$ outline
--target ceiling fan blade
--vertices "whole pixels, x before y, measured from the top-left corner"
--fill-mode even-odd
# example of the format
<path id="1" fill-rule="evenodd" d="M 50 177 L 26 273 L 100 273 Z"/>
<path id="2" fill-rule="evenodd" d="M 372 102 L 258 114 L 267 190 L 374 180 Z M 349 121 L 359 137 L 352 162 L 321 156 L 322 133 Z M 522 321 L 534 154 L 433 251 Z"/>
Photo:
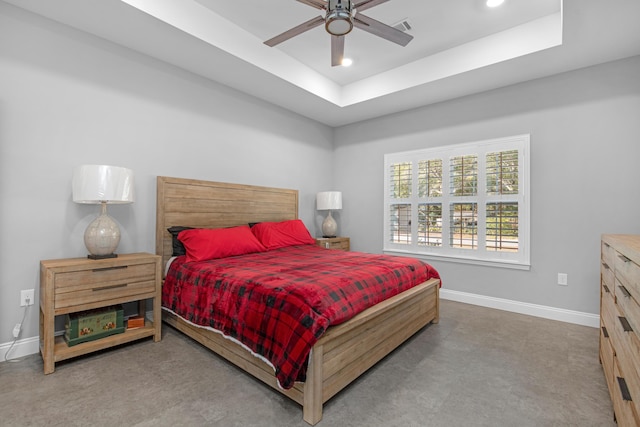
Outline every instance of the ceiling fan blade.
<path id="1" fill-rule="evenodd" d="M 390 0 L 363 0 L 355 5 L 354 8 L 359 12 L 364 11 L 368 9 L 378 5 L 386 2 Z"/>
<path id="2" fill-rule="evenodd" d="M 345 36 L 337 36 L 331 35 L 331 60 L 332 66 L 338 66 L 342 65 L 342 61 L 344 56 L 344 50 Z"/>
<path id="3" fill-rule="evenodd" d="M 326 2 L 325 2 L 321 0 L 297 0 L 297 1 L 316 8 L 318 9 L 325 10 L 327 6 Z"/>
<path id="4" fill-rule="evenodd" d="M 324 24 L 325 20 L 323 17 L 319 16 L 312 19 L 291 29 L 264 42 L 268 46 L 272 47 L 289 39 L 316 27 L 322 24 Z"/>
<path id="5" fill-rule="evenodd" d="M 353 18 L 353 24 L 358 28 L 405 47 L 414 37 L 395 28 L 391 27 L 376 20 L 361 14 L 359 14 Z"/>

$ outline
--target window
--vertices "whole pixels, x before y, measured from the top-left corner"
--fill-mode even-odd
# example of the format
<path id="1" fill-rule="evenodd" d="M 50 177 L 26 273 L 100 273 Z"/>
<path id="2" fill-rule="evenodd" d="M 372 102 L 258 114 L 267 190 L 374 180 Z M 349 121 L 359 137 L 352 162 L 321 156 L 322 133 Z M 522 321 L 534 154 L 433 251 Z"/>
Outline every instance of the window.
<path id="1" fill-rule="evenodd" d="M 529 134 L 506 138 L 385 155 L 384 252 L 407 253 L 448 260 L 529 269 Z"/>

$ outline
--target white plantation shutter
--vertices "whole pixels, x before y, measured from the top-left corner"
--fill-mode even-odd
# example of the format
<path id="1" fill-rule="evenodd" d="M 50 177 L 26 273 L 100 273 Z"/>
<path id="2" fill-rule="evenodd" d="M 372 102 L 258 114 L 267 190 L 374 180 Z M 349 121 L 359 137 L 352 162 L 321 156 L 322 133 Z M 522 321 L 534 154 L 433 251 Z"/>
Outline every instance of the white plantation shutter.
<path id="1" fill-rule="evenodd" d="M 428 258 L 441 258 L 454 261 L 528 269 L 530 264 L 529 245 L 529 134 L 512 137 L 385 155 L 384 252 L 422 255 Z"/>

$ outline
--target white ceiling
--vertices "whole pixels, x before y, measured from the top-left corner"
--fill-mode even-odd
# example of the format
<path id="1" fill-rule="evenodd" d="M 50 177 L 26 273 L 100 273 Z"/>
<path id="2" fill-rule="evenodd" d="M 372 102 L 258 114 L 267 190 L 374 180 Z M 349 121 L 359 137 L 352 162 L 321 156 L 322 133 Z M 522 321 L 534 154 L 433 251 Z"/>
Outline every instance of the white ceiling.
<path id="1" fill-rule="evenodd" d="M 354 59 L 354 65 L 349 68 L 330 66 L 330 40 L 322 25 L 272 48 L 261 42 L 320 14 L 319 10 L 294 0 L 3 0 L 15 5 L 162 60 L 331 126 L 339 126 L 582 67 L 640 54 L 640 0 L 508 0 L 498 9 L 488 9 L 482 0 L 391 0 L 362 13 L 389 25 L 408 19 L 414 39 L 405 48 L 357 29 L 346 36 L 345 55 Z"/>

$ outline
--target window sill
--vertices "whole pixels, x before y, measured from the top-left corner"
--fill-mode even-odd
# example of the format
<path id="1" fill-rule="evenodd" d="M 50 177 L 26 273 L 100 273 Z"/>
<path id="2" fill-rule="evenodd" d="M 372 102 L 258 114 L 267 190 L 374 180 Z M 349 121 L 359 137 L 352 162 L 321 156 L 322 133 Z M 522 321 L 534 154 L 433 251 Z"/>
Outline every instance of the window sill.
<path id="1" fill-rule="evenodd" d="M 455 256 L 447 256 L 418 253 L 409 251 L 389 250 L 383 250 L 384 254 L 400 256 L 409 256 L 427 261 L 450 262 L 452 263 L 477 265 L 491 267 L 511 269 L 522 270 L 530 270 L 531 266 L 530 263 L 524 263 L 508 260 L 489 260 L 474 258 L 470 258 Z"/>

